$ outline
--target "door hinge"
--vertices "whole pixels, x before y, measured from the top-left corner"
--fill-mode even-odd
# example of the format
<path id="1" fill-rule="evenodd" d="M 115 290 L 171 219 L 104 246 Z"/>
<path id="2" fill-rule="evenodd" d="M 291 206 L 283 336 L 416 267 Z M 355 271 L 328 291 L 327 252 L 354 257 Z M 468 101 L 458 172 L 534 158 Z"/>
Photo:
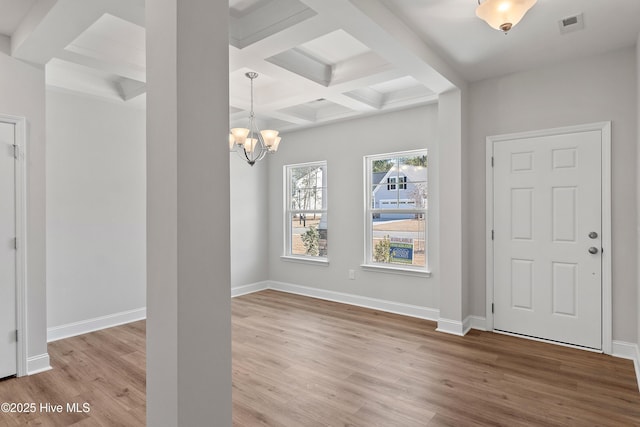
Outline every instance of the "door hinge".
<path id="1" fill-rule="evenodd" d="M 494 312 L 494 303 L 492 303 L 491 306 L 491 311 L 493 315 Z"/>
<path id="2" fill-rule="evenodd" d="M 14 243 L 13 245 L 15 250 L 19 249 L 18 248 L 18 241 L 17 237 L 12 240 L 14 240 L 13 244 Z"/>
<path id="3" fill-rule="evenodd" d="M 494 167 L 494 158 L 492 155 L 491 160 L 491 167 Z"/>
<path id="4" fill-rule="evenodd" d="M 19 340 L 19 334 L 17 328 L 15 332 L 15 337 L 17 343 Z"/>
<path id="5" fill-rule="evenodd" d="M 491 239 L 493 242 L 494 238 L 494 230 L 492 230 L 491 233 Z"/>
<path id="6" fill-rule="evenodd" d="M 19 158 L 19 146 L 16 144 L 14 144 L 13 147 L 14 154 L 14 158 L 17 159 Z"/>

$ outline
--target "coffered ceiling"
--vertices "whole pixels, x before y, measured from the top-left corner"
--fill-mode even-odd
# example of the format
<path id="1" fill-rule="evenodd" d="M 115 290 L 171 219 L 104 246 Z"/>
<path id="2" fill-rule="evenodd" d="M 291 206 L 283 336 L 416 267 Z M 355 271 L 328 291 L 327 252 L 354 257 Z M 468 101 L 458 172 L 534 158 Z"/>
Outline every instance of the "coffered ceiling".
<path id="1" fill-rule="evenodd" d="M 245 123 L 250 102 L 248 70 L 260 74 L 255 81 L 255 109 L 261 127 L 285 130 L 306 127 L 337 120 L 435 102 L 438 94 L 454 86 L 545 64 L 634 45 L 640 30 L 640 0 L 540 0 L 507 36 L 492 29 L 475 17 L 476 0 L 229 0 L 230 31 L 230 114 L 232 125 Z M 0 0 L 0 33 L 10 37 L 12 55 L 25 61 L 46 65 L 47 84 L 58 89 L 80 92 L 142 107 L 145 103 L 145 53 L 144 0 Z M 562 33 L 559 23 L 562 19 L 582 14 L 584 29 Z"/>

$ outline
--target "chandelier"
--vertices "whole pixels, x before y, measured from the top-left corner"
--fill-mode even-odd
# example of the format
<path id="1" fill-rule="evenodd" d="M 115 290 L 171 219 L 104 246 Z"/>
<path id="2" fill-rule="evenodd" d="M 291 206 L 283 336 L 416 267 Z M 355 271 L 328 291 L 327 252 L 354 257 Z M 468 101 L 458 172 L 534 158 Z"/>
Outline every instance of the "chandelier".
<path id="1" fill-rule="evenodd" d="M 257 78 L 258 74 L 254 72 L 248 72 L 244 75 L 251 80 L 251 98 L 248 128 L 234 128 L 230 129 L 229 140 L 229 149 L 239 154 L 248 164 L 252 166 L 258 161 L 262 160 L 267 153 L 275 153 L 282 138 L 278 136 L 279 132 L 275 130 L 264 130 L 260 131 L 255 123 L 255 117 L 253 109 L 253 80 Z"/>
<path id="2" fill-rule="evenodd" d="M 487 22 L 488 25 L 497 30 L 501 30 L 506 34 L 514 26 L 519 23 L 529 9 L 535 4 L 537 0 L 486 0 L 482 2 L 478 0 L 478 6 L 476 10 L 476 15 L 480 18 Z"/>

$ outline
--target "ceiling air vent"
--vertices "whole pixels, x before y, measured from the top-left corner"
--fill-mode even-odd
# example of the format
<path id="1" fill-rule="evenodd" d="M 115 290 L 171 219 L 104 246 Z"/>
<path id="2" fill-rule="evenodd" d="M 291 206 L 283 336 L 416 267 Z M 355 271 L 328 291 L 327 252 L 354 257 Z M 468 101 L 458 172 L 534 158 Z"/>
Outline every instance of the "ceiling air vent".
<path id="1" fill-rule="evenodd" d="M 560 33 L 564 34 L 584 29 L 583 14 L 579 14 L 562 19 L 559 22 Z"/>

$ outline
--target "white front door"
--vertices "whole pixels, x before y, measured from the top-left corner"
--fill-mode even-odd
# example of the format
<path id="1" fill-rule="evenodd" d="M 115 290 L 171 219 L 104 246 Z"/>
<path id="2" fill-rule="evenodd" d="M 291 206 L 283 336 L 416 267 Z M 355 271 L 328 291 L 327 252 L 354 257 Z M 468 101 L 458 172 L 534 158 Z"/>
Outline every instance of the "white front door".
<path id="1" fill-rule="evenodd" d="M 15 140 L 15 124 L 0 122 L 0 378 L 15 375 L 17 371 L 16 312 L 16 253 L 14 240 L 16 236 L 15 175 L 15 163 L 13 147 Z"/>
<path id="2" fill-rule="evenodd" d="M 493 194 L 494 254 L 494 329 L 534 337 L 596 349 L 602 349 L 602 153 L 601 131 L 586 131 L 574 133 L 517 139 L 494 142 Z"/>

